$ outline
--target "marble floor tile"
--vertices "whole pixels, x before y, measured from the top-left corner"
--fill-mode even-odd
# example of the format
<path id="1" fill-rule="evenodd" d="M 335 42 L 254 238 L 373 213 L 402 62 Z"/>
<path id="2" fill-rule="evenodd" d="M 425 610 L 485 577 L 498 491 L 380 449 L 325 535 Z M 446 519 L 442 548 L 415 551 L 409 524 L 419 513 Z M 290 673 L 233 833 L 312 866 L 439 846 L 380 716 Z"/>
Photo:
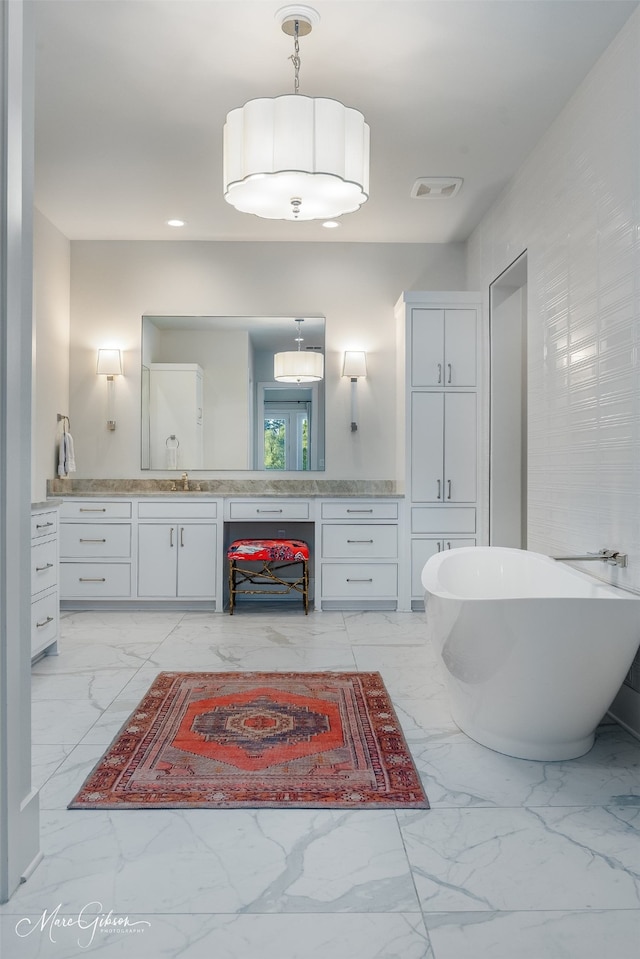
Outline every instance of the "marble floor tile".
<path id="1" fill-rule="evenodd" d="M 352 649 L 358 668 L 362 670 L 376 669 L 381 670 L 386 667 L 395 668 L 406 668 L 423 675 L 433 672 L 440 683 L 440 674 L 435 656 L 429 647 L 414 645 L 354 645 Z"/>
<path id="2" fill-rule="evenodd" d="M 425 646 L 427 642 L 427 636 L 424 616 L 412 613 L 376 612 L 356 612 L 344 614 L 345 625 L 351 642 L 355 644 L 399 644 Z"/>
<path id="3" fill-rule="evenodd" d="M 80 955 L 107 956 L 111 959 L 257 959 L 411 959 L 434 959 L 422 919 L 415 914 L 253 915 L 162 915 L 139 913 L 128 915 L 129 926 L 122 928 L 92 925 L 100 914 L 96 905 L 94 913 L 87 913 L 82 926 L 78 926 L 78 912 L 64 916 L 72 923 L 65 927 L 40 929 L 42 916 L 0 916 L 0 954 L 12 959 L 76 959 Z"/>
<path id="4" fill-rule="evenodd" d="M 74 745 L 48 744 L 32 744 L 31 750 L 32 788 L 38 790 L 42 793 L 43 786 L 61 765 L 74 748 Z"/>
<path id="5" fill-rule="evenodd" d="M 101 744 L 81 745 L 74 747 L 47 779 L 39 792 L 40 810 L 65 810 L 85 780 L 105 751 L 105 746 Z"/>
<path id="6" fill-rule="evenodd" d="M 195 912 L 232 913 L 314 913 L 419 912 L 419 906 L 394 811 L 291 810 L 201 810 L 41 811 L 44 859 L 30 878 L 0 911 L 40 913 L 61 903 L 61 912 L 74 912 L 86 901 L 98 900 L 116 913 L 172 913 Z"/>
<path id="7" fill-rule="evenodd" d="M 102 641 L 101 634 L 105 631 L 96 631 L 85 637 L 82 641 L 67 645 L 62 640 L 59 646 L 60 655 L 46 657 L 37 662 L 32 668 L 33 674 L 48 675 L 56 673 L 66 673 L 70 671 L 129 667 L 136 668 L 145 663 L 153 652 L 161 645 L 161 640 L 141 640 L 137 632 L 128 640 L 121 635 L 117 641 Z"/>
<path id="8" fill-rule="evenodd" d="M 426 921 L 436 959 L 535 959 L 636 959 L 640 953 L 640 912 L 631 910 L 592 910 L 577 912 L 539 911 L 522 912 L 458 913 L 427 914 Z"/>
<path id="9" fill-rule="evenodd" d="M 62 611 L 60 621 L 64 631 L 77 629 L 82 630 L 89 628 L 105 628 L 116 629 L 120 631 L 154 627 L 168 631 L 180 622 L 186 614 L 181 610 L 130 610 Z"/>
<path id="10" fill-rule="evenodd" d="M 350 640 L 345 627 L 339 623 L 320 625 L 316 623 L 308 622 L 306 618 L 288 621 L 279 620 L 277 624 L 261 622 L 257 623 L 250 618 L 236 614 L 231 620 L 225 619 L 224 623 L 211 623 L 195 620 L 180 623 L 172 632 L 169 641 L 194 643 L 198 642 L 215 644 L 223 642 L 227 645 L 273 646 L 277 648 L 295 648 L 302 646 L 348 645 Z"/>
<path id="11" fill-rule="evenodd" d="M 135 668 L 124 669 L 112 668 L 95 670 L 76 670 L 65 673 L 57 672 L 53 682 L 48 674 L 32 672 L 32 701 L 61 699 L 66 701 L 75 700 L 85 700 L 102 709 L 106 708 L 137 672 Z"/>
<path id="12" fill-rule="evenodd" d="M 39 700 L 32 703 L 32 743 L 40 745 L 49 744 L 75 744 L 81 739 L 101 716 L 102 710 L 95 704 L 89 701 L 66 701 L 57 699 L 55 700 Z"/>
<path id="13" fill-rule="evenodd" d="M 524 910 L 639 909 L 640 902 L 640 807 L 550 807 L 529 808 L 432 809 L 430 813 L 399 812 L 398 816 L 423 912 L 489 910 Z"/>
<path id="14" fill-rule="evenodd" d="M 254 670 L 258 671 L 321 670 L 354 670 L 356 666 L 350 646 L 302 646 L 282 648 L 272 647 L 255 647 L 222 643 L 205 646 L 201 643 L 175 642 L 171 637 L 149 655 L 148 663 L 165 669 L 198 670 Z"/>
<path id="15" fill-rule="evenodd" d="M 589 753 L 577 759 L 564 762 L 539 762 L 516 759 L 501 754 L 475 743 L 461 733 L 450 743 L 435 743 L 428 739 L 421 741 L 413 729 L 407 730 L 407 740 L 411 742 L 412 754 L 432 804 L 439 807 L 452 806 L 576 806 L 625 804 L 640 806 L 640 743 L 618 726 L 607 725 L 599 728 L 595 744 Z"/>

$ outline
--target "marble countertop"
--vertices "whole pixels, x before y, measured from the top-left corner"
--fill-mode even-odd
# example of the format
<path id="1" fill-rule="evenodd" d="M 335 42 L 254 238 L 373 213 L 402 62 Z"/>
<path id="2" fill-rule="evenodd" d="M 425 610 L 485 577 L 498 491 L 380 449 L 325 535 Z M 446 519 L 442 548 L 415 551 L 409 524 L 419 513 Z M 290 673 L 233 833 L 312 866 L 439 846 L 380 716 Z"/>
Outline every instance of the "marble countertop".
<path id="1" fill-rule="evenodd" d="M 48 481 L 48 495 L 58 497 L 105 497 L 159 496 L 173 498 L 184 496 L 197 498 L 217 496 L 224 497 L 332 497 L 339 498 L 362 497 L 402 497 L 395 481 L 387 480 L 263 479 L 196 479 L 189 477 L 190 490 L 183 490 L 181 478 L 173 479 L 56 479 Z M 177 488 L 171 489 L 174 482 Z"/>

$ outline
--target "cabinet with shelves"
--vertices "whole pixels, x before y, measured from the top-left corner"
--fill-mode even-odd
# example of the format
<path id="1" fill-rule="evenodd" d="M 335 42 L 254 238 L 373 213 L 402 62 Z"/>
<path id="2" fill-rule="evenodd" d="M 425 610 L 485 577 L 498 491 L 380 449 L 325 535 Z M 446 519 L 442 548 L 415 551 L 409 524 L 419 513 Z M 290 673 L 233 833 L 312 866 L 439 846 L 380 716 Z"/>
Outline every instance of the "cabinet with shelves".
<path id="1" fill-rule="evenodd" d="M 472 545 L 483 542 L 486 518 L 480 481 L 482 460 L 481 447 L 485 412 L 482 309 L 480 293 L 411 292 L 403 294 L 396 307 L 398 358 L 398 444 L 399 481 L 404 479 L 410 524 L 403 555 L 403 563 L 410 572 L 400 594 L 401 608 L 423 609 L 421 571 L 428 558 L 443 549 Z"/>
<path id="2" fill-rule="evenodd" d="M 373 501 L 325 502 L 321 503 L 320 560 L 320 608 L 327 609 L 396 609 L 398 604 L 399 558 L 399 501 Z"/>
<path id="3" fill-rule="evenodd" d="M 59 614 L 58 512 L 56 507 L 32 508 L 31 521 L 31 659 L 36 659 L 46 654 L 54 654 L 58 652 Z"/>

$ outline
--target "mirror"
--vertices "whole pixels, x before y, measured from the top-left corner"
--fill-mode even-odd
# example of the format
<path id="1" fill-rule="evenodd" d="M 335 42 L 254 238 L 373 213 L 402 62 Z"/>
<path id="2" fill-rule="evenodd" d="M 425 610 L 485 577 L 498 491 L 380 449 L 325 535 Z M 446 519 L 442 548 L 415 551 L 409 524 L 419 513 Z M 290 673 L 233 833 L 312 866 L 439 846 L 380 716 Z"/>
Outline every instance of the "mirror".
<path id="1" fill-rule="evenodd" d="M 315 382 L 285 383 L 274 380 L 274 353 L 298 350 L 298 329 L 302 338 L 299 349 L 324 354 L 326 321 L 320 316 L 161 316 L 145 315 L 142 319 L 142 401 L 141 405 L 142 469 L 167 470 L 325 470 L 325 426 L 324 379 Z"/>

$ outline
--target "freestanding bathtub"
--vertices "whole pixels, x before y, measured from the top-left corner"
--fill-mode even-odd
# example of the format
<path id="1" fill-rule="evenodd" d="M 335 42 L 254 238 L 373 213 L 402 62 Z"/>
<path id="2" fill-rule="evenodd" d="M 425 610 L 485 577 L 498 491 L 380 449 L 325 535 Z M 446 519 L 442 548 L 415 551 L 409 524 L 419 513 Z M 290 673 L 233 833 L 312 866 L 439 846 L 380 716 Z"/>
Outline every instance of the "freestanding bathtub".
<path id="1" fill-rule="evenodd" d="M 428 560 L 422 572 L 428 632 L 443 667 L 453 721 L 472 739 L 499 752 L 523 759 L 564 760 L 579 757 L 592 747 L 596 727 L 611 704 L 630 667 L 640 641 L 640 596 L 616 589 L 544 555 L 524 550 L 494 547 L 465 547 L 439 553 Z"/>

